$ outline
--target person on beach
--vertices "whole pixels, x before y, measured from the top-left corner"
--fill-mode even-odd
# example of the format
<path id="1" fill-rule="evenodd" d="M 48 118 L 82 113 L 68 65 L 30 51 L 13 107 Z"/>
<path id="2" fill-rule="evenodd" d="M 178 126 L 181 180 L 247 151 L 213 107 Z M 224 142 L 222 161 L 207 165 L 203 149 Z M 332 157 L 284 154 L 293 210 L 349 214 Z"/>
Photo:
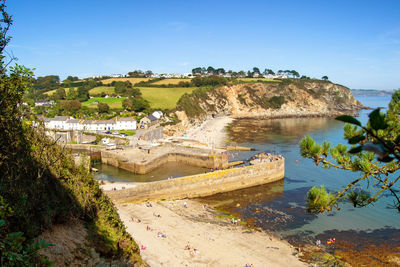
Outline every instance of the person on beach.
<path id="1" fill-rule="evenodd" d="M 186 200 L 183 205 L 185 209 L 186 207 L 187 209 L 187 205 Z"/>
<path id="2" fill-rule="evenodd" d="M 189 242 L 188 242 L 184 249 L 185 250 L 190 250 L 191 249 L 190 246 Z"/>

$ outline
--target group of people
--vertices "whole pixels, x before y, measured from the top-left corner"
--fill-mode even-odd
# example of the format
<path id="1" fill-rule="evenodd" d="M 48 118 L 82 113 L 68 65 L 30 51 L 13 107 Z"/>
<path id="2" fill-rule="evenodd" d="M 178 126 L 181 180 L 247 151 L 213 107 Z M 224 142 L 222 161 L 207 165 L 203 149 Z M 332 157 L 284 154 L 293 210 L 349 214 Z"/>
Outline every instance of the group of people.
<path id="1" fill-rule="evenodd" d="M 335 243 L 336 239 L 334 238 L 330 238 L 326 241 L 327 245 L 333 245 Z M 317 247 L 318 246 L 321 246 L 321 240 L 318 239 L 315 243 Z"/>
<path id="2" fill-rule="evenodd" d="M 258 154 L 252 157 L 250 161 L 250 163 L 251 165 L 263 163 L 267 163 L 283 159 L 283 156 L 279 154 L 277 155 L 264 152 L 259 154 Z"/>
<path id="3" fill-rule="evenodd" d="M 188 242 L 184 249 L 185 250 L 189 251 L 192 256 L 197 255 L 195 254 L 201 253 L 195 248 L 191 248 L 190 243 Z"/>
<path id="4" fill-rule="evenodd" d="M 239 219 L 231 218 L 231 223 L 235 225 L 239 225 L 237 224 L 242 220 Z"/>

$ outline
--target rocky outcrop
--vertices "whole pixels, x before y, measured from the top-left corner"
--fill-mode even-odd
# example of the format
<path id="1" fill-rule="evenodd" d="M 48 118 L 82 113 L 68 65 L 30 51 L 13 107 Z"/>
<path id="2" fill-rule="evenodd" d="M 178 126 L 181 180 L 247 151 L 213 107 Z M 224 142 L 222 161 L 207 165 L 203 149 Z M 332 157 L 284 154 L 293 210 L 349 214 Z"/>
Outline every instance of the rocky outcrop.
<path id="1" fill-rule="evenodd" d="M 179 101 L 177 108 L 178 110 L 177 115 L 183 124 L 193 123 L 212 115 L 224 114 L 228 114 L 234 117 L 253 117 L 257 116 L 266 117 L 280 117 L 301 116 L 324 115 L 331 116 L 356 110 L 362 108 L 362 104 L 355 100 L 349 88 L 326 81 L 312 80 L 285 79 L 266 83 L 244 83 L 195 92 L 192 95 L 186 96 Z"/>

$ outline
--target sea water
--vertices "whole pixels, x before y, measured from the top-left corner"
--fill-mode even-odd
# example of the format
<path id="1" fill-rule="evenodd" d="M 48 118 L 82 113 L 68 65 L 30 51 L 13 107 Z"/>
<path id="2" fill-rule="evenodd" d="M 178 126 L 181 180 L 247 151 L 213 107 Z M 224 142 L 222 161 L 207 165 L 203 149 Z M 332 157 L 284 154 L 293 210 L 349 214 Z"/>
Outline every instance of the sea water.
<path id="1" fill-rule="evenodd" d="M 387 236 L 391 235 L 396 229 L 400 229 L 400 213 L 391 207 L 394 198 L 387 196 L 372 205 L 362 208 L 354 208 L 350 203 L 340 203 L 340 210 L 321 214 L 310 214 L 305 211 L 305 200 L 306 194 L 311 187 L 323 185 L 330 191 L 341 190 L 349 183 L 360 176 L 360 173 L 334 169 L 324 169 L 320 166 L 316 166 L 312 160 L 302 158 L 300 154 L 299 141 L 306 135 L 313 137 L 319 144 L 328 139 L 334 145 L 340 143 L 347 144 L 343 136 L 343 123 L 330 118 L 291 118 L 289 119 L 263 120 L 245 119 L 233 122 L 229 129 L 229 139 L 238 145 L 253 147 L 258 151 L 233 154 L 234 160 L 245 160 L 260 152 L 269 152 L 282 154 L 285 158 L 285 177 L 283 182 L 249 189 L 244 189 L 235 193 L 224 193 L 202 199 L 218 206 L 220 201 L 222 209 L 227 209 L 244 217 L 253 222 L 256 226 L 278 233 L 283 236 L 312 237 L 328 231 L 361 231 L 370 232 L 384 229 Z M 380 107 L 387 107 L 391 97 L 360 97 L 357 99 L 365 105 L 373 108 Z M 361 110 L 358 119 L 365 125 L 369 113 L 373 110 Z"/>

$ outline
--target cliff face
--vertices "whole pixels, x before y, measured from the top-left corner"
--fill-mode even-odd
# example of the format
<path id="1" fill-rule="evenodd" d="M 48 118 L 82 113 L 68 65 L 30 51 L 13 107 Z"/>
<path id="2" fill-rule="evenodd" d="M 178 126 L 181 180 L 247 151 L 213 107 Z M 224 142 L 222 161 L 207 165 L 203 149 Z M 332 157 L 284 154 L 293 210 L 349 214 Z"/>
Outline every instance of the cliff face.
<path id="1" fill-rule="evenodd" d="M 185 120 L 186 115 L 189 120 L 194 121 L 201 120 L 210 115 L 225 114 L 229 114 L 235 117 L 247 117 L 260 116 L 267 117 L 290 116 L 323 115 L 333 115 L 351 111 L 358 109 L 362 107 L 361 103 L 355 100 L 349 88 L 329 82 L 321 81 L 285 80 L 281 80 L 273 83 L 263 83 L 241 84 L 220 87 L 208 90 L 199 91 L 184 97 L 179 102 L 177 108 L 180 112 L 176 112 L 179 118 Z"/>

